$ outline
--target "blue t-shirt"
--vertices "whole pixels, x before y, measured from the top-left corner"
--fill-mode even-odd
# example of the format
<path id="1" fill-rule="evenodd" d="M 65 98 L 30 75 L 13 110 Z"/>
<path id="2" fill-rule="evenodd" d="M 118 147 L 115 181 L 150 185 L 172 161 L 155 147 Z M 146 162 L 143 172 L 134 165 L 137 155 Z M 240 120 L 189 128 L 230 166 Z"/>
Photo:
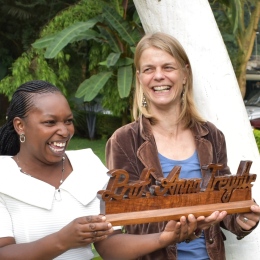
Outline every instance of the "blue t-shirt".
<path id="1" fill-rule="evenodd" d="M 202 176 L 198 157 L 197 150 L 190 158 L 183 160 L 175 160 L 169 159 L 160 154 L 159 153 L 159 158 L 164 176 L 166 178 L 174 166 L 181 166 L 180 178 L 185 179 L 198 178 L 202 178 Z M 204 233 L 203 231 L 200 238 L 193 240 L 189 243 L 183 242 L 177 244 L 177 260 L 208 260 L 209 258 L 206 248 Z"/>

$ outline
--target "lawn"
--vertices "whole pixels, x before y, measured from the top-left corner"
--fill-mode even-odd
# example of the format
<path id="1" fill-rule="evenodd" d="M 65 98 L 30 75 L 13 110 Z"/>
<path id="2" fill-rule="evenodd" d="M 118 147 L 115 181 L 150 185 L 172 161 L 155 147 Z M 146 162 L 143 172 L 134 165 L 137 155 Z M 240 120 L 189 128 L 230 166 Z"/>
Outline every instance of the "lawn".
<path id="1" fill-rule="evenodd" d="M 94 140 L 90 140 L 86 138 L 82 138 L 77 136 L 74 136 L 71 140 L 68 147 L 68 150 L 75 150 L 87 148 L 91 148 L 95 154 L 99 157 L 104 164 L 105 164 L 105 145 L 107 140 L 105 139 Z"/>

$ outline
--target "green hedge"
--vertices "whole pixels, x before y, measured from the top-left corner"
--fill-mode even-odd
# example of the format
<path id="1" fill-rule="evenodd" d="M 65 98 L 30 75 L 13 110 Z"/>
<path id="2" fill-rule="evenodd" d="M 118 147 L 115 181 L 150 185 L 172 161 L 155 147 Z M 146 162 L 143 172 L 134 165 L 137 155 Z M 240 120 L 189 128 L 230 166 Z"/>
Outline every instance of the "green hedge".
<path id="1" fill-rule="evenodd" d="M 99 137 L 107 139 L 108 138 L 114 133 L 114 131 L 120 127 L 121 127 L 122 123 L 122 119 L 119 117 L 111 115 L 105 114 L 97 114 L 96 129 L 96 136 Z"/>

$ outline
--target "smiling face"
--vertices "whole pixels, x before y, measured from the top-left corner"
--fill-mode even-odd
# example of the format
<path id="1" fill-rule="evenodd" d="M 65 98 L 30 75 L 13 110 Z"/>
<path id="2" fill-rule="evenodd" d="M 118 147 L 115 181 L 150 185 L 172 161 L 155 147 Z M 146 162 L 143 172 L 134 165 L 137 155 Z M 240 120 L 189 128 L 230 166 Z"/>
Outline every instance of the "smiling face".
<path id="1" fill-rule="evenodd" d="M 154 110 L 159 108 L 168 109 L 176 106 L 180 107 L 181 98 L 181 94 L 183 90 L 183 86 L 186 82 L 184 71 L 176 61 L 174 57 L 165 51 L 158 48 L 153 47 L 149 47 L 143 51 L 140 57 L 139 64 L 139 69 L 137 72 L 137 76 L 143 91 L 146 98 L 149 102 L 149 109 Z"/>
<path id="2" fill-rule="evenodd" d="M 73 116 L 68 103 L 64 96 L 58 92 L 53 93 L 35 94 L 32 99 L 33 105 L 24 119 L 16 118 L 14 120 L 15 127 L 18 134 L 24 133 L 26 138 L 25 142 L 21 144 L 20 152 L 26 154 L 28 158 L 36 158 L 41 161 L 47 163 L 52 163 L 59 162 L 64 154 L 67 146 L 74 133 Z"/>

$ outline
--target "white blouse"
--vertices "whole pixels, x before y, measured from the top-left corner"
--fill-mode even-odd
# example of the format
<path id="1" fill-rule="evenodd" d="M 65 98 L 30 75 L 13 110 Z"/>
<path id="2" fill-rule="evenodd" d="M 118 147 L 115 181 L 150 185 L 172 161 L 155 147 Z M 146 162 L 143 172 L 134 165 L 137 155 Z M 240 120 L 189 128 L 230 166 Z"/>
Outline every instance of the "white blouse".
<path id="1" fill-rule="evenodd" d="M 9 156 L 0 156 L 0 237 L 14 237 L 17 243 L 25 243 L 34 241 L 53 233 L 59 230 L 76 218 L 89 215 L 98 215 L 100 211 L 100 200 L 96 197 L 97 191 L 104 189 L 109 178 L 107 175 L 107 169 L 96 155 L 89 149 L 82 149 L 84 150 L 70 151 L 66 152 L 74 171 L 64 180 L 60 187 L 60 193 L 51 185 L 22 173 L 13 159 Z M 84 248 L 73 249 L 66 252 L 55 259 L 64 260 L 84 260 L 93 258 L 93 255 L 90 244 Z"/>

